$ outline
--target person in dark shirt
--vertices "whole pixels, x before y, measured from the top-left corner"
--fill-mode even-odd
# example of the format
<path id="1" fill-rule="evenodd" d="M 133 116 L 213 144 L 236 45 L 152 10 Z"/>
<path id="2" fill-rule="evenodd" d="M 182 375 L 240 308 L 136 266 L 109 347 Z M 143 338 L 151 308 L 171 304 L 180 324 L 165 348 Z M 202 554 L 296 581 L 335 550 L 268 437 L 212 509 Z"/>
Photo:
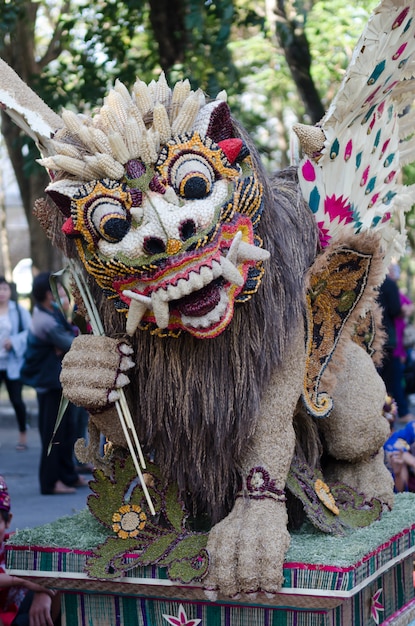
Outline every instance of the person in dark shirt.
<path id="1" fill-rule="evenodd" d="M 74 493 L 76 487 L 84 486 L 88 483 L 77 474 L 74 463 L 73 450 L 76 437 L 75 422 L 76 407 L 70 403 L 53 438 L 53 434 L 58 415 L 62 392 L 60 382 L 61 362 L 64 355 L 69 349 L 77 333 L 76 328 L 69 323 L 55 301 L 50 285 L 50 273 L 44 272 L 34 278 L 32 295 L 35 302 L 28 338 L 28 344 L 21 373 L 21 381 L 36 388 L 38 404 L 38 423 L 42 446 L 39 472 L 40 488 L 42 494 L 67 494 Z M 62 287 L 62 297 L 67 297 Z"/>
<path id="2" fill-rule="evenodd" d="M 401 325 L 413 307 L 412 302 L 409 308 L 407 302 L 411 302 L 399 291 L 398 280 L 400 274 L 399 265 L 391 264 L 387 275 L 379 290 L 378 301 L 382 309 L 382 324 L 386 334 L 382 364 L 378 371 L 384 381 L 387 393 L 393 397 L 397 404 L 398 412 L 397 423 L 403 424 L 415 420 L 415 416 L 409 410 L 405 378 L 405 362 L 402 354 L 403 348 L 403 329 Z"/>
<path id="3" fill-rule="evenodd" d="M 398 286 L 395 280 L 394 281 L 388 274 L 379 289 L 378 301 L 382 309 L 382 324 L 387 336 L 384 348 L 384 356 L 382 365 L 378 371 L 384 381 L 388 394 L 393 395 L 393 378 L 394 374 L 393 353 L 396 346 L 396 335 L 395 320 L 401 313 L 401 304 Z"/>

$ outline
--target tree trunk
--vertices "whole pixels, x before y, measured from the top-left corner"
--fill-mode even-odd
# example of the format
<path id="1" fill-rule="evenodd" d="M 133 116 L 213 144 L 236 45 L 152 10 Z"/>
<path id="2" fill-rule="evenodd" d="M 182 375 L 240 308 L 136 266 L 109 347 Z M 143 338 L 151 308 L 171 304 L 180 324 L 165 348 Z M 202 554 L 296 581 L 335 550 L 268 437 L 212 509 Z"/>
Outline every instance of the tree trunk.
<path id="1" fill-rule="evenodd" d="M 62 255 L 57 249 L 53 248 L 37 220 L 32 213 L 35 200 L 42 196 L 49 180 L 45 170 L 36 164 L 29 165 L 23 154 L 23 133 L 3 111 L 1 117 L 1 127 L 20 193 L 29 228 L 30 245 L 34 271 L 53 271 L 62 267 Z M 13 33 L 8 42 L 2 49 L 2 57 L 30 87 L 42 70 L 42 64 L 38 62 L 35 52 L 34 33 L 38 3 L 29 1 L 25 3 L 22 15 L 17 21 Z M 29 146 L 34 158 L 36 153 L 31 142 L 25 146 Z"/>
<path id="2" fill-rule="evenodd" d="M 186 43 L 185 38 L 184 15 L 184 4 L 183 0 L 150 0 L 150 20 L 154 36 L 157 40 L 159 51 L 160 64 L 164 72 L 168 72 L 175 63 L 182 62 L 184 58 L 184 52 Z"/>
<path id="3" fill-rule="evenodd" d="M 3 266 L 3 273 L 7 281 L 12 282 L 12 265 L 10 255 L 10 250 L 6 218 L 6 211 L 4 187 L 4 182 L 2 173 L 0 173 L 0 241 Z"/>
<path id="4" fill-rule="evenodd" d="M 311 75 L 311 66 L 312 60 L 309 45 L 304 31 L 303 26 L 297 18 L 297 14 L 293 10 L 291 1 L 281 0 L 277 0 L 275 10 L 277 16 L 276 25 L 276 34 L 279 42 L 284 52 L 291 74 L 305 107 L 306 113 L 310 118 L 312 124 L 318 123 L 324 115 L 325 111 Z"/>
<path id="5" fill-rule="evenodd" d="M 35 200 L 44 195 L 44 190 L 49 181 L 47 174 L 39 165 L 33 165 L 29 174 L 25 173 L 25 162 L 22 152 L 23 142 L 21 132 L 8 115 L 2 112 L 2 131 L 10 159 L 14 170 L 29 228 L 30 248 L 34 271 L 54 271 L 61 268 L 63 262 L 61 252 L 54 248 L 32 212 Z"/>

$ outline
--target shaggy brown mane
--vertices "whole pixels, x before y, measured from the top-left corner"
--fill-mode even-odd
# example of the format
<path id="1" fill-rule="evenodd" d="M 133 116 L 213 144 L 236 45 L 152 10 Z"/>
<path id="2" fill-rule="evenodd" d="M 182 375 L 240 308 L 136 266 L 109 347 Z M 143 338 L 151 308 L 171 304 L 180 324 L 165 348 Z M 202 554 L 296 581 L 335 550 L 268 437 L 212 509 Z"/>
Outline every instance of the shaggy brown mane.
<path id="1" fill-rule="evenodd" d="M 304 311 L 305 274 L 316 254 L 318 236 L 315 221 L 299 190 L 295 170 L 291 168 L 269 180 L 264 173 L 254 148 L 242 130 L 237 131 L 249 145 L 264 188 L 264 210 L 258 232 L 271 255 L 259 290 L 249 302 L 236 307 L 233 321 L 219 337 L 211 340 L 199 340 L 184 332 L 179 338 L 161 338 L 144 331 L 137 331 L 132 341 L 136 356 L 136 368 L 130 374 L 131 384 L 128 389 L 128 397 L 140 441 L 146 451 L 153 453 L 167 480 L 176 480 L 183 494 L 190 494 L 187 503 L 192 513 L 207 514 L 214 523 L 227 514 L 232 506 L 239 482 L 240 457 L 254 431 L 262 392 L 267 386 L 271 373 L 283 360 L 285 349 Z M 100 289 L 88 278 L 109 336 L 123 336 L 126 320 L 103 295 Z M 71 256 L 75 253 L 55 230 L 54 241 Z"/>

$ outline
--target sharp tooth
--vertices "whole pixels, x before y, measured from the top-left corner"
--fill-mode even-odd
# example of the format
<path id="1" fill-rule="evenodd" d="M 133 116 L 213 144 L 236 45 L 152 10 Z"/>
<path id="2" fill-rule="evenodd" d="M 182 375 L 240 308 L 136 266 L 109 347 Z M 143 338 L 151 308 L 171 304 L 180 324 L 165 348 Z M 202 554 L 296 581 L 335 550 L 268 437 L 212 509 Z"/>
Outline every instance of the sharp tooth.
<path id="1" fill-rule="evenodd" d="M 204 286 L 203 283 L 203 279 L 201 275 L 201 274 L 194 272 L 190 272 L 189 277 L 188 279 L 191 286 L 191 291 L 196 291 L 200 289 Z"/>
<path id="2" fill-rule="evenodd" d="M 169 322 L 169 306 L 167 302 L 163 300 L 159 297 L 158 292 L 153 293 L 151 298 L 152 302 L 152 306 L 157 325 L 158 327 L 162 329 L 167 327 Z"/>
<path id="3" fill-rule="evenodd" d="M 191 293 L 193 289 L 190 280 L 180 279 L 177 284 L 176 287 L 178 291 L 178 296 L 175 297 L 179 298 L 182 297 Z"/>
<path id="4" fill-rule="evenodd" d="M 168 285 L 167 290 L 168 297 L 169 301 L 177 299 L 180 297 L 178 293 L 177 287 L 173 285 Z"/>
<path id="5" fill-rule="evenodd" d="M 220 263 L 214 260 L 213 262 L 212 260 L 212 271 L 213 279 L 215 279 L 222 275 L 222 271 Z"/>
<path id="6" fill-rule="evenodd" d="M 212 280 L 213 279 L 212 270 L 205 266 L 203 266 L 200 271 L 200 274 L 202 278 L 203 282 L 203 286 L 205 286 L 209 284 Z"/>
<path id="7" fill-rule="evenodd" d="M 266 260 L 270 258 L 270 253 L 266 250 L 257 246 L 245 242 L 241 242 L 238 249 L 237 254 L 237 261 L 251 260 L 258 261 L 262 261 Z M 227 257 L 229 259 L 229 253 Z"/>
<path id="8" fill-rule="evenodd" d="M 221 267 L 223 276 L 226 280 L 239 286 L 243 286 L 244 280 L 242 276 L 236 267 L 225 257 L 221 257 Z"/>
<path id="9" fill-rule="evenodd" d="M 179 199 L 176 194 L 173 188 L 169 186 L 169 187 L 166 188 L 166 191 L 164 195 L 164 199 L 169 203 L 174 205 L 179 206 Z"/>
<path id="10" fill-rule="evenodd" d="M 161 300 L 165 302 L 167 302 L 170 300 L 169 295 L 167 289 L 159 289 L 157 292 L 157 297 Z"/>
<path id="11" fill-rule="evenodd" d="M 235 265 L 236 265 L 237 260 L 238 256 L 238 251 L 242 237 L 242 232 L 238 231 L 233 239 L 226 258 Z"/>
<path id="12" fill-rule="evenodd" d="M 141 303 L 144 304 L 150 309 L 152 308 L 152 302 L 151 298 L 135 292 L 130 290 L 123 290 L 123 295 L 133 300 Z"/>
<path id="13" fill-rule="evenodd" d="M 149 307 L 145 304 L 134 299 L 131 299 L 126 325 L 126 331 L 128 335 L 132 336 L 135 332 L 143 317 L 146 311 Z"/>

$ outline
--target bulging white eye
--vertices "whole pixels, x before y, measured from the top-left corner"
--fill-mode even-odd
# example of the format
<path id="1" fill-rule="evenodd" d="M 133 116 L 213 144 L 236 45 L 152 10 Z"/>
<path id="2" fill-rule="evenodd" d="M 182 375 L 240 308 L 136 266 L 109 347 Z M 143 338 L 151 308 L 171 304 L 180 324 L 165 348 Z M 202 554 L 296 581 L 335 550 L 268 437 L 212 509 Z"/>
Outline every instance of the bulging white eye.
<path id="1" fill-rule="evenodd" d="M 101 237 L 110 242 L 114 243 L 122 240 L 129 231 L 131 223 L 131 219 L 124 206 L 116 198 L 106 197 L 101 197 L 91 203 L 88 208 L 89 218 L 97 234 Z"/>
<path id="2" fill-rule="evenodd" d="M 73 196 L 71 203 L 71 215 L 75 229 L 82 236 L 89 247 L 95 247 L 102 238 L 111 243 L 116 243 L 122 240 L 129 231 L 131 223 L 131 215 L 130 210 L 132 203 L 132 198 L 127 185 L 108 179 L 90 181 L 81 186 Z"/>
<path id="3" fill-rule="evenodd" d="M 215 173 L 212 167 L 203 156 L 195 153 L 185 153 L 178 158 L 171 167 L 170 174 L 171 183 L 181 197 L 188 199 L 202 199 L 211 193 L 215 179 Z"/>

